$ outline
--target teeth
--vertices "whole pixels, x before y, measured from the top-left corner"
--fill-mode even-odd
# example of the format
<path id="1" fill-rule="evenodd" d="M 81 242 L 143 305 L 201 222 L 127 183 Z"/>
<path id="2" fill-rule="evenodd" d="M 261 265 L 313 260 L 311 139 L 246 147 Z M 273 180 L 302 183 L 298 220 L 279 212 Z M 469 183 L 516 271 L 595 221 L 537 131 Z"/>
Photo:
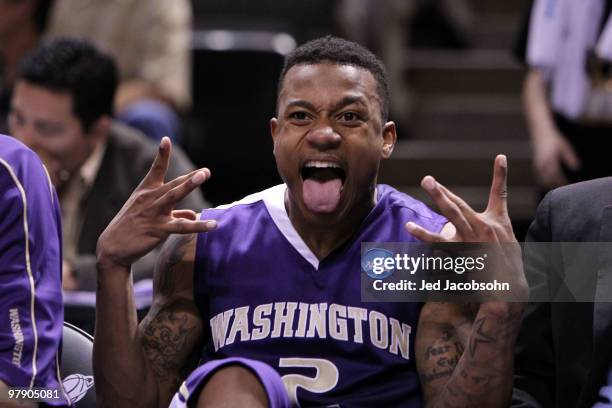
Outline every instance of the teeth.
<path id="1" fill-rule="evenodd" d="M 305 165 L 305 167 L 324 168 L 341 168 L 338 164 L 330 162 L 316 161 L 308 161 Z"/>

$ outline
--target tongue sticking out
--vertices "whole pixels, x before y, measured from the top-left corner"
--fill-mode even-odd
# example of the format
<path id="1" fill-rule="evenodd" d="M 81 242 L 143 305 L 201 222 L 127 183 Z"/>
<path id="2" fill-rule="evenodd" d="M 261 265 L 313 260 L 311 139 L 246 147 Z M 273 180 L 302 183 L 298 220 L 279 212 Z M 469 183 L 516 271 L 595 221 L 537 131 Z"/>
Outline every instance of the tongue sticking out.
<path id="1" fill-rule="evenodd" d="M 340 193 L 342 186 L 342 180 L 336 177 L 325 180 L 308 178 L 303 181 L 303 198 L 306 205 L 310 211 L 326 213 L 333 212 L 337 207 L 340 200 Z"/>

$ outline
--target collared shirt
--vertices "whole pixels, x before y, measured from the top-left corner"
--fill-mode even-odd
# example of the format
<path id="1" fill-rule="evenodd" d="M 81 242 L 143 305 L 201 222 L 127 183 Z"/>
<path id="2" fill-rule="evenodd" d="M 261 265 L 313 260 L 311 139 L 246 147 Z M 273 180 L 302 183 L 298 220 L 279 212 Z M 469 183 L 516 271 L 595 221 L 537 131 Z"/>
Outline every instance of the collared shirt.
<path id="1" fill-rule="evenodd" d="M 62 213 L 63 241 L 64 249 L 64 259 L 70 261 L 77 257 L 78 240 L 83 222 L 83 201 L 93 185 L 99 170 L 106 148 L 106 140 L 97 145 L 93 152 L 68 183 L 63 189 L 60 196 L 60 202 Z"/>
<path id="2" fill-rule="evenodd" d="M 603 14 L 607 9 L 606 0 L 586 0 L 577 2 L 572 0 L 535 0 L 531 15 L 527 48 L 527 61 L 530 66 L 541 69 L 545 77 L 551 84 L 550 102 L 553 110 L 571 119 L 579 119 L 588 108 L 592 85 L 586 70 L 588 51 L 595 48 L 599 57 L 608 60 L 612 59 L 612 32 L 606 33 L 608 24 L 612 27 L 612 20 L 605 18 L 604 35 L 600 37 L 600 24 Z M 602 117 L 608 113 L 604 110 Z"/>

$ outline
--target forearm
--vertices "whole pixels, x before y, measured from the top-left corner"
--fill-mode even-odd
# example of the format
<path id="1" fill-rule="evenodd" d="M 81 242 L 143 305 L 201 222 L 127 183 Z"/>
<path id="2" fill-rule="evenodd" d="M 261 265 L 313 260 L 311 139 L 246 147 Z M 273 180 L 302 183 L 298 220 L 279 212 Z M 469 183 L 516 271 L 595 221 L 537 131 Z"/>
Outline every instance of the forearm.
<path id="1" fill-rule="evenodd" d="M 126 407 L 146 406 L 151 407 L 157 406 L 157 383 L 152 375 L 142 349 L 138 326 L 136 310 L 134 303 L 131 273 L 128 268 L 106 265 L 101 262 L 98 265 L 98 279 L 94 352 L 94 370 L 98 399 L 102 402 L 101 406 Z"/>
<path id="2" fill-rule="evenodd" d="M 501 407 L 510 405 L 513 380 L 514 349 L 521 322 L 524 305 L 519 303 L 490 302 L 481 305 L 475 318 L 466 346 L 449 379 L 438 395 L 428 402 L 427 407 Z"/>
<path id="3" fill-rule="evenodd" d="M 97 244 L 98 280 L 94 353 L 94 369 L 99 405 L 117 407 L 167 407 L 174 393 L 186 376 L 184 372 L 192 367 L 190 357 L 197 358 L 203 329 L 193 297 L 193 272 L 196 233 L 214 229 L 216 225 L 200 221 L 193 211 L 172 211 L 176 203 L 202 184 L 210 174 L 208 170 L 183 175 L 167 183 L 163 182 L 169 165 L 171 142 L 165 136 L 160 143 L 158 153 L 149 172 L 99 238 Z M 154 287 L 153 304 L 146 318 L 138 325 L 133 293 L 132 276 L 129 269 L 136 261 L 152 251 L 165 241 L 165 245 L 154 273 Z M 174 239 L 167 239 L 171 233 L 181 233 Z"/>
<path id="4" fill-rule="evenodd" d="M 549 107 L 546 84 L 542 75 L 537 69 L 531 69 L 526 76 L 523 89 L 523 102 L 529 133 L 535 143 L 540 136 L 550 134 L 549 130 L 555 128 L 553 115 Z"/>

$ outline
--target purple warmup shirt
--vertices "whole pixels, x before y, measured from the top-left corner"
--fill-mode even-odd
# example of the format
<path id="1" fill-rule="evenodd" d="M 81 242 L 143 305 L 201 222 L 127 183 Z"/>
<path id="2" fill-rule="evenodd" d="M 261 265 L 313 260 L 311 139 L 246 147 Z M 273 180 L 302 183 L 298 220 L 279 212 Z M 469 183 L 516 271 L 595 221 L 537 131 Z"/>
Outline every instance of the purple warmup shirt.
<path id="1" fill-rule="evenodd" d="M 414 357 L 414 342 L 421 305 L 416 303 L 364 303 L 360 302 L 361 242 L 409 242 L 417 240 L 404 229 L 405 222 L 411 221 L 431 231 L 439 232 L 447 220 L 418 201 L 385 185 L 377 186 L 377 204 L 361 225 L 353 238 L 320 262 L 293 228 L 284 205 L 285 185 L 280 185 L 253 195 L 233 204 L 203 211 L 201 219 L 216 219 L 219 225 L 214 232 L 199 234 L 197 242 L 194 293 L 210 339 L 203 351 L 202 362 L 229 357 L 242 357 L 263 361 L 279 372 L 291 401 L 302 406 L 349 406 L 422 407 L 422 397 Z"/>
<path id="2" fill-rule="evenodd" d="M 57 197 L 46 172 L 38 157 L 20 142 L 10 137 L 0 135 L 0 379 L 11 387 L 39 387 L 59 389 L 58 353 L 61 341 L 63 321 L 61 282 L 62 257 L 61 250 L 61 222 Z M 67 405 L 64 400 L 49 405 Z"/>

